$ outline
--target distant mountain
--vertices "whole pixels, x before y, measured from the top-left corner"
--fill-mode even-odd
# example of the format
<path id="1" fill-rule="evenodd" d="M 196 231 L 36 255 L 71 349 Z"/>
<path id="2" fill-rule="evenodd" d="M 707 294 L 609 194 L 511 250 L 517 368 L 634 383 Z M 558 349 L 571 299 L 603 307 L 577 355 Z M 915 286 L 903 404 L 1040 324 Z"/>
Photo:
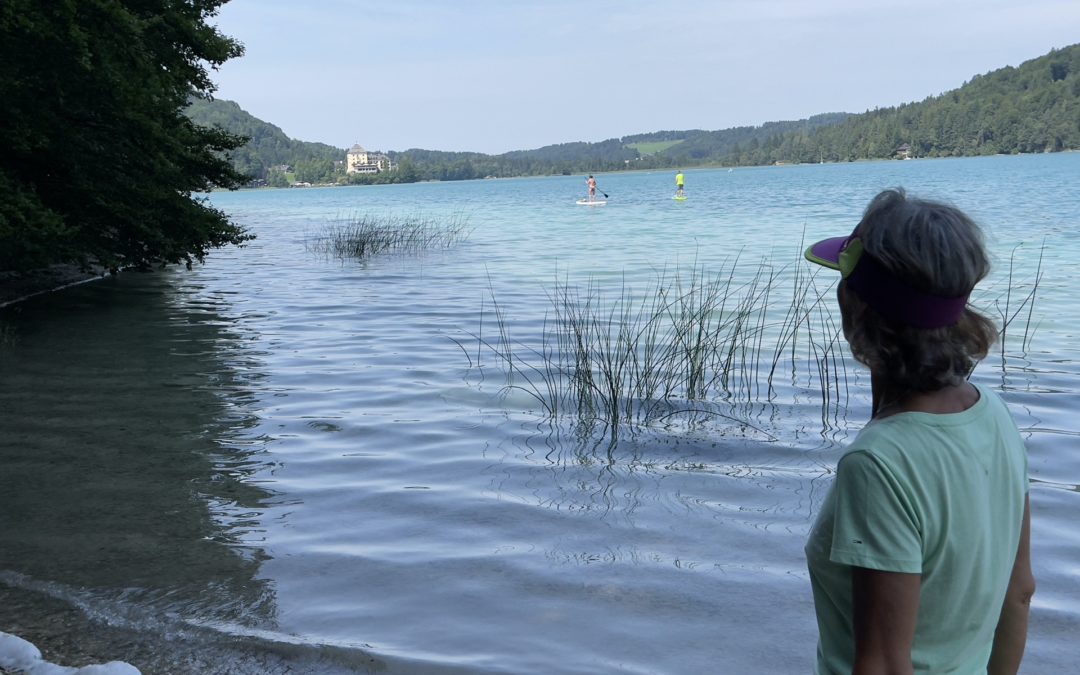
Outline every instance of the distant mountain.
<path id="1" fill-rule="evenodd" d="M 340 164 L 346 150 L 319 143 L 310 143 L 289 139 L 279 128 L 255 118 L 230 101 L 194 101 L 188 113 L 194 121 L 250 137 L 251 141 L 231 155 L 236 166 L 251 176 L 265 178 L 276 165 L 297 166 L 297 178 L 310 181 L 401 182 L 580 173 L 616 170 L 721 165 L 754 165 L 906 157 L 923 157 L 1080 150 L 1080 45 L 1072 45 L 1014 67 L 1008 66 L 974 78 L 957 89 L 917 102 L 859 113 L 827 113 L 796 121 L 782 121 L 718 130 L 657 131 L 594 142 L 565 143 L 495 155 L 415 149 L 389 153 L 398 169 L 381 175 L 345 175 Z"/>
<path id="2" fill-rule="evenodd" d="M 623 169 L 640 155 L 637 150 L 627 147 L 617 138 L 594 143 L 576 142 L 546 146 L 537 149 L 513 151 L 497 155 L 474 153 L 446 152 L 412 149 L 390 155 L 413 162 L 422 179 L 450 180 L 491 176 L 499 177 L 580 173 Z"/>
<path id="3" fill-rule="evenodd" d="M 842 123 L 853 115 L 847 113 L 835 112 L 819 114 L 804 120 L 767 122 L 759 126 L 744 126 L 715 131 L 667 131 L 624 137 L 622 142 L 638 144 L 651 141 L 679 141 L 655 153 L 653 161 L 667 166 L 709 163 L 719 163 L 741 148 L 750 145 L 760 145 L 786 133 L 806 134 Z"/>
<path id="4" fill-rule="evenodd" d="M 186 111 L 189 118 L 199 125 L 219 127 L 231 133 L 248 137 L 248 143 L 229 154 L 233 162 L 240 171 L 253 178 L 266 178 L 273 167 L 284 165 L 294 167 L 303 162 L 331 162 L 345 159 L 345 150 L 321 143 L 307 142 L 290 139 L 280 128 L 257 118 L 242 109 L 237 103 L 222 99 L 210 100 L 194 99 Z"/>
<path id="5" fill-rule="evenodd" d="M 851 115 L 844 113 L 827 113 L 796 121 L 769 122 L 755 127 L 740 127 L 716 131 L 691 130 L 685 131 L 663 131 L 629 136 L 592 143 L 577 142 L 546 146 L 537 149 L 514 151 L 497 155 L 412 149 L 399 153 L 390 153 L 398 162 L 409 161 L 422 179 L 451 180 L 491 176 L 550 175 L 634 169 L 662 168 L 720 163 L 733 152 L 744 146 L 761 146 L 788 132 L 808 133 L 843 122 Z"/>
<path id="6" fill-rule="evenodd" d="M 1047 152 L 1080 149 L 1080 43 L 1022 63 L 1019 67 L 1008 66 L 975 77 L 957 89 L 918 102 L 877 109 L 846 118 L 843 122 L 810 132 L 788 131 L 762 144 L 742 143 L 721 158 L 727 164 L 757 165 L 784 162 L 847 161 L 896 157 L 928 157 Z"/>

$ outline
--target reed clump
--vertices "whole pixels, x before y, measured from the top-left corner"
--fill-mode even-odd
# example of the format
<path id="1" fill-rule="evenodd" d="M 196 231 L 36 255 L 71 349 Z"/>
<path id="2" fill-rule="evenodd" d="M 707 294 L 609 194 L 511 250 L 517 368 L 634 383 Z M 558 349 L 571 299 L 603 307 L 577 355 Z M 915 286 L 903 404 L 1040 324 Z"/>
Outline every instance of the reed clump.
<path id="1" fill-rule="evenodd" d="M 341 258 L 362 259 L 387 252 L 418 252 L 426 250 L 448 248 L 466 239 L 471 232 L 468 216 L 456 213 L 442 219 L 422 214 L 400 215 L 377 215 L 367 214 L 352 216 L 344 222 L 330 225 L 323 232 L 306 240 L 306 248 L 310 251 Z"/>
<path id="2" fill-rule="evenodd" d="M 583 289 L 561 280 L 549 294 L 551 307 L 536 345 L 511 339 L 509 321 L 493 295 L 496 336 L 489 339 L 476 332 L 478 365 L 482 350 L 491 353 L 506 376 L 506 388 L 523 391 L 536 400 L 550 417 L 573 415 L 582 421 L 603 422 L 613 439 L 621 425 L 648 425 L 678 417 L 722 417 L 741 426 L 765 433 L 734 412 L 738 404 L 775 397 L 775 379 L 802 368 L 809 385 L 820 389 L 823 401 L 835 403 L 847 386 L 838 327 L 824 308 L 814 274 L 759 263 L 749 277 L 737 273 L 738 259 L 727 268 L 712 274 L 696 266 L 687 270 L 662 271 L 642 290 L 623 279 L 619 288 L 604 288 L 592 280 Z M 784 285 L 789 300 L 781 312 L 770 311 L 770 304 Z"/>

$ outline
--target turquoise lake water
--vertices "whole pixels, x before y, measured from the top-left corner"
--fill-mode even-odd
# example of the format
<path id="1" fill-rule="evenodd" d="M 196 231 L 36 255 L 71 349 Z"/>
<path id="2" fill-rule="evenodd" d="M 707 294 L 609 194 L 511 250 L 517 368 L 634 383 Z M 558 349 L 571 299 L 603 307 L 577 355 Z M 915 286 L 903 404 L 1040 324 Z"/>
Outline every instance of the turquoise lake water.
<path id="1" fill-rule="evenodd" d="M 0 308 L 0 593 L 19 609 L 0 609 L 0 629 L 61 650 L 129 661 L 148 673 L 809 673 L 817 632 L 802 547 L 844 444 L 869 417 L 869 381 L 838 343 L 830 277 L 801 262 L 802 241 L 850 233 L 870 197 L 887 186 L 953 202 L 983 223 L 996 268 L 972 298 L 989 315 L 1014 317 L 1004 339 L 972 377 L 1002 392 L 1029 444 L 1036 594 L 1024 673 L 1061 673 L 1075 669 L 1080 621 L 1080 424 L 1080 316 L 1074 309 L 1080 281 L 1080 154 L 686 171 L 688 201 L 672 201 L 674 172 L 598 174 L 607 205 L 583 208 L 584 176 L 216 193 L 210 199 L 258 236 L 246 246 L 215 251 L 195 269 L 122 274 Z M 628 414 L 615 429 L 544 409 L 544 364 L 561 292 L 607 316 L 620 298 L 637 300 L 692 287 L 695 278 L 729 280 L 733 300 L 758 295 L 724 380 L 693 401 L 677 392 L 662 404 L 630 396 Z M 343 261 L 312 250 L 328 227 L 358 216 L 468 220 L 468 235 L 448 247 Z M 798 283 L 822 299 L 766 379 Z M 507 388 L 506 346 L 521 370 Z"/>

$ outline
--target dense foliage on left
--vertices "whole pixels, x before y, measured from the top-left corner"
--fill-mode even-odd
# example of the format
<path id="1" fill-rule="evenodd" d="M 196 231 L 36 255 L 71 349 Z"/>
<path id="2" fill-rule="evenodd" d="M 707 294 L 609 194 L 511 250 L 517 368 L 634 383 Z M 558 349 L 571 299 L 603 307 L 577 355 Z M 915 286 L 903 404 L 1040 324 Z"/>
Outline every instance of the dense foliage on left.
<path id="1" fill-rule="evenodd" d="M 214 90 L 208 71 L 243 52 L 242 46 L 206 23 L 226 0 L 4 0 L 0 5 L 0 100 L 3 110 L 0 128 L 0 270 L 29 270 L 60 262 L 112 269 L 201 260 L 210 249 L 251 238 L 198 194 L 216 187 L 236 188 L 244 178 L 222 155 L 245 140 L 216 128 L 199 127 L 183 114 L 191 96 L 208 99 Z"/>

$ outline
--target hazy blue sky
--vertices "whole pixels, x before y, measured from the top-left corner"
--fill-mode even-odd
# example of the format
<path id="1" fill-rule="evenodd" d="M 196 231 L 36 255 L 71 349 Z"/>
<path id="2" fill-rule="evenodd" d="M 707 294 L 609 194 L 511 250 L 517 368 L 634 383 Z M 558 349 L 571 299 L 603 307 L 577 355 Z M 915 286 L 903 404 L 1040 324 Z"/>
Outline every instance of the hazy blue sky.
<path id="1" fill-rule="evenodd" d="M 1080 0 L 727 0 L 667 2 L 636 0 L 317 0 L 231 0 L 213 22 L 246 46 L 246 56 L 225 64 L 215 76 L 218 97 L 233 100 L 254 115 L 281 127 L 291 137 L 346 147 L 357 142 L 372 150 L 439 149 L 496 153 L 572 141 L 592 141 L 664 129 L 719 129 L 835 111 L 856 112 L 918 100 L 959 86 L 973 75 L 1024 61 L 1080 40 Z"/>

